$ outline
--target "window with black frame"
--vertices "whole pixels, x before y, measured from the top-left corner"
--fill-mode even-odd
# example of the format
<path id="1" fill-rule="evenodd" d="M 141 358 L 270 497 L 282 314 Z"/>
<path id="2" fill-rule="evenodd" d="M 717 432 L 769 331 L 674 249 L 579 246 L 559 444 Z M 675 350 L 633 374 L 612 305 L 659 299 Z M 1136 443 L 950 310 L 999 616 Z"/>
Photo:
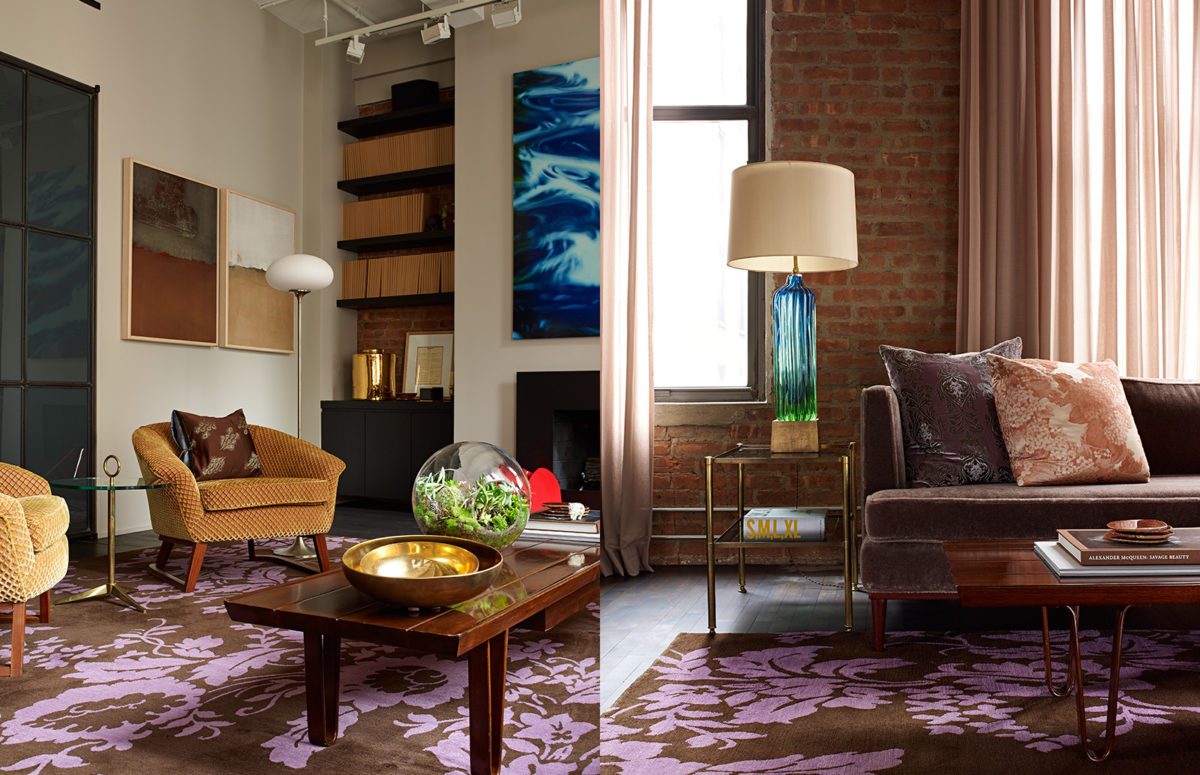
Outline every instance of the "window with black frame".
<path id="1" fill-rule="evenodd" d="M 763 399 L 765 310 L 763 275 L 725 267 L 731 173 L 736 167 L 765 158 L 764 96 L 765 0 L 654 0 L 651 50 L 654 106 L 651 228 L 653 263 L 654 373 L 657 401 L 754 401 Z"/>
<path id="2" fill-rule="evenodd" d="M 95 144 L 96 90 L 0 54 L 0 459 L 52 479 L 93 473 L 94 410 Z M 64 493 L 71 509 L 70 535 L 94 534 L 90 496 Z"/>

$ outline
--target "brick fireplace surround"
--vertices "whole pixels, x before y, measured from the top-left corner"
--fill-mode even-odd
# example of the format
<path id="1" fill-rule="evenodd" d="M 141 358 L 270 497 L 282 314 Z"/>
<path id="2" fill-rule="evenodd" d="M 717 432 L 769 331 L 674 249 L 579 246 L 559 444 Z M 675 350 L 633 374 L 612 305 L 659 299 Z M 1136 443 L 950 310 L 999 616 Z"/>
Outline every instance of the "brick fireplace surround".
<path id="1" fill-rule="evenodd" d="M 844 444 L 857 437 L 858 395 L 861 387 L 887 381 L 876 347 L 884 342 L 935 351 L 953 351 L 955 340 L 959 114 L 960 0 L 770 0 L 768 148 L 772 160 L 820 160 L 850 168 L 857 178 L 860 265 L 854 271 L 806 276 L 818 300 L 818 387 L 822 441 Z M 769 443 L 772 409 L 761 405 L 658 405 L 654 455 L 655 535 L 703 534 L 703 458 L 739 442 Z M 747 471 L 748 501 L 763 505 L 832 504 L 840 501 L 837 470 L 809 467 L 798 482 L 784 469 L 753 467 Z M 752 563 L 840 564 L 840 543 L 836 539 L 798 549 L 759 549 L 747 555 Z M 650 548 L 653 564 L 703 564 L 703 540 L 656 539 Z M 720 503 L 732 504 L 732 487 L 720 484 Z M 733 552 L 719 552 L 720 561 L 734 561 Z"/>

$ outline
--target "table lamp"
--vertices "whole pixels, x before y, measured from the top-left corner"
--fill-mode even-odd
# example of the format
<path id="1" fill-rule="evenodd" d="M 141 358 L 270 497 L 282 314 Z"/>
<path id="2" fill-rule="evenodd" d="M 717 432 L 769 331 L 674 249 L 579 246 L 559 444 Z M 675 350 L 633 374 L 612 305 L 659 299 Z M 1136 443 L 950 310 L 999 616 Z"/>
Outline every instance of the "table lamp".
<path id="1" fill-rule="evenodd" d="M 727 266 L 752 271 L 790 273 L 786 283 L 777 290 L 773 299 L 775 419 L 772 424 L 771 449 L 775 452 L 814 452 L 819 449 L 816 374 L 815 295 L 803 282 L 801 273 L 838 271 L 853 268 L 858 264 L 854 175 L 848 169 L 825 163 L 793 161 L 751 163 L 733 171 Z"/>
<path id="2" fill-rule="evenodd" d="M 297 411 L 297 437 L 301 436 L 302 425 L 301 380 L 302 369 L 301 300 L 310 292 L 322 290 L 332 283 L 334 275 L 332 267 L 319 257 L 306 254 L 292 254 L 273 261 L 266 271 L 266 281 L 274 289 L 292 293 L 296 297 Z M 316 556 L 316 552 L 309 548 L 302 537 L 297 537 L 292 546 L 274 551 L 276 555 L 300 559 L 309 559 Z"/>

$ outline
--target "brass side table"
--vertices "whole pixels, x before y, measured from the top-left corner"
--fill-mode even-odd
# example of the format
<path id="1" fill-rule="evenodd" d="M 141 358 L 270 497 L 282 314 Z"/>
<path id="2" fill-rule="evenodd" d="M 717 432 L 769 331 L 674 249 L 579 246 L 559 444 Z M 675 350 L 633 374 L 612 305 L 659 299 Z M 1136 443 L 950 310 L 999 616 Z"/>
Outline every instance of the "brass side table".
<path id="1" fill-rule="evenodd" d="M 840 464 L 842 480 L 842 505 L 837 517 L 841 520 L 843 536 L 844 616 L 844 630 L 853 630 L 853 593 L 858 577 L 856 544 L 857 540 L 857 507 L 855 493 L 857 477 L 856 444 L 851 442 L 846 449 L 824 447 L 817 453 L 778 453 L 763 445 L 739 445 L 718 455 L 705 457 L 706 519 L 706 547 L 708 594 L 708 626 L 710 634 L 716 632 L 715 551 L 717 546 L 737 548 L 739 591 L 745 593 L 745 551 L 754 548 L 803 546 L 812 542 L 790 541 L 768 541 L 752 542 L 744 540 L 744 519 L 746 512 L 744 481 L 744 467 L 754 465 L 791 465 L 798 468 L 805 464 Z M 737 484 L 737 516 L 730 525 L 717 535 L 714 529 L 714 466 L 736 466 Z"/>
<path id="2" fill-rule="evenodd" d="M 107 546 L 108 572 L 106 584 L 53 601 L 56 606 L 88 600 L 112 598 L 111 602 L 126 606 L 144 614 L 146 610 L 115 582 L 115 572 L 116 492 L 120 490 L 143 490 L 166 488 L 165 482 L 146 483 L 143 479 L 117 479 L 121 469 L 119 458 L 110 454 L 103 462 L 104 477 L 85 477 L 55 480 L 50 483 L 52 487 L 85 491 L 106 491 L 108 501 L 108 523 Z M 114 470 L 110 471 L 110 462 Z"/>

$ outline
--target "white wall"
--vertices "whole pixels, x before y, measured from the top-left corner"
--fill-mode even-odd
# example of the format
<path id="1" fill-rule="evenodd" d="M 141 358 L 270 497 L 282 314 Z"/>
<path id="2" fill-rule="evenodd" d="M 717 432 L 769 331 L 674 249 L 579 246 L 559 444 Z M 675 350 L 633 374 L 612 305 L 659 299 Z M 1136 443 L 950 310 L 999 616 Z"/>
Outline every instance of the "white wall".
<path id="1" fill-rule="evenodd" d="M 599 338 L 512 341 L 512 73 L 528 69 L 599 55 L 599 8 L 597 0 L 523 0 L 523 22 L 512 28 L 496 30 L 487 22 L 456 31 L 455 86 L 456 115 L 455 398 L 455 438 L 488 441 L 510 450 L 515 447 L 515 374 L 520 371 L 599 370 L 600 364 Z"/>
<path id="2" fill-rule="evenodd" d="M 305 198 L 304 183 L 328 177 L 331 160 L 304 153 L 303 129 L 306 116 L 304 98 L 305 41 L 300 34 L 246 0 L 121 0 L 104 3 L 102 12 L 74 0 L 5 0 L 0 28 L 0 51 L 85 83 L 99 84 L 97 352 L 97 463 L 110 452 L 120 456 L 127 472 L 137 471 L 129 435 L 139 425 L 167 420 L 174 407 L 205 414 L 224 414 L 241 407 L 252 422 L 290 430 L 295 424 L 295 356 L 128 341 L 120 339 L 122 158 L 130 156 L 291 207 L 300 213 L 305 250 L 326 252 L 335 238 L 327 230 L 328 210 L 315 228 L 304 212 L 329 201 Z M 319 324 L 338 292 L 330 288 L 305 315 L 318 346 L 305 352 L 309 382 L 331 397 L 334 380 L 320 372 L 333 368 L 321 354 Z M 150 528 L 142 495 L 121 496 L 119 533 Z M 319 60 L 326 75 L 338 72 L 330 51 Z M 316 418 L 317 389 L 307 393 L 308 417 Z M 322 104 L 327 113 L 343 107 L 333 98 Z M 317 439 L 315 420 L 309 419 L 305 435 Z M 339 116 L 331 114 L 317 123 L 332 125 Z M 103 506 L 96 511 L 103 534 Z M 335 254 L 325 253 L 332 263 L 340 263 Z"/>

